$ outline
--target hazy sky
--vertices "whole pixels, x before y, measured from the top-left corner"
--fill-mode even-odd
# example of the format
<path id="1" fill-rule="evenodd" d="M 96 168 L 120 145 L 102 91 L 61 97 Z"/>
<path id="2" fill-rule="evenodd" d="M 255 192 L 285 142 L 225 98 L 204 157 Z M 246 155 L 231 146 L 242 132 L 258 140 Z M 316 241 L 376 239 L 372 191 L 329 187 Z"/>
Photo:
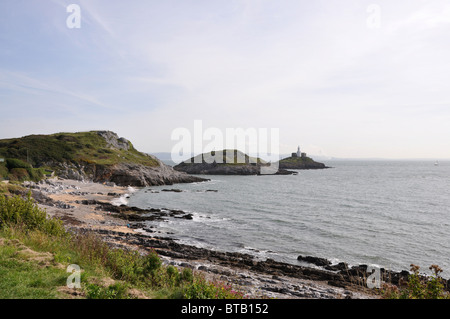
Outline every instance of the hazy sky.
<path id="1" fill-rule="evenodd" d="M 170 151 L 176 142 L 171 140 L 172 130 L 181 127 L 193 130 L 194 120 L 202 120 L 203 128 L 280 128 L 281 153 L 294 152 L 299 144 L 308 153 L 339 157 L 450 158 L 450 2 L 446 0 L 321 1 L 317 0 L 178 0 L 174 1 L 48 0 L 1 0 L 0 5 L 0 138 L 15 137 L 33 134 L 109 129 L 131 140 L 139 150 L 147 152 Z M 74 2 L 80 9 L 80 28 L 69 28 L 67 22 L 76 22 L 66 8 Z"/>

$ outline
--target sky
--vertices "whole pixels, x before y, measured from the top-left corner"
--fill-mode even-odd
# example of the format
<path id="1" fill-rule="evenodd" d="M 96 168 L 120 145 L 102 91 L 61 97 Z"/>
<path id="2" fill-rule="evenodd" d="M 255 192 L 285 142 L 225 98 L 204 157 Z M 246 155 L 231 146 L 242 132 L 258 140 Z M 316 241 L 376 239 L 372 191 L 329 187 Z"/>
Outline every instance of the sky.
<path id="1" fill-rule="evenodd" d="M 203 129 L 214 128 L 224 132 L 228 128 L 279 129 L 280 154 L 295 152 L 299 144 L 306 153 L 341 158 L 418 158 L 441 159 L 450 157 L 450 2 L 446 0 L 326 0 L 177 0 L 167 1 L 137 0 L 123 1 L 101 0 L 1 0 L 0 5 L 0 139 L 27 135 L 94 130 L 110 130 L 130 140 L 138 150 L 150 153 L 171 151 L 178 141 L 171 138 L 175 129 L 184 128 L 193 133 L 195 121 L 201 121 Z M 70 4 L 78 4 L 79 11 L 67 10 Z"/>

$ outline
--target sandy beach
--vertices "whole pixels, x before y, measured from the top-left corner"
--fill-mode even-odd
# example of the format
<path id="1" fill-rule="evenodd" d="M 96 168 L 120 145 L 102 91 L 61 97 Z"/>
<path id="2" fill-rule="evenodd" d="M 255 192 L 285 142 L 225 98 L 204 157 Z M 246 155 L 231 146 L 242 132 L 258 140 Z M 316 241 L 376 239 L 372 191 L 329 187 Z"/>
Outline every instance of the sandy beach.
<path id="1" fill-rule="evenodd" d="M 124 199 L 137 189 L 134 188 L 53 178 L 37 184 L 28 184 L 39 206 L 47 211 L 48 215 L 57 217 L 64 221 L 67 228 L 82 231 L 93 231 L 113 246 L 130 249 L 136 249 L 144 253 L 151 248 L 157 251 L 164 263 L 182 267 L 188 267 L 203 274 L 211 280 L 219 280 L 230 284 L 254 298 L 305 299 L 366 299 L 379 298 L 376 294 L 352 276 L 343 276 L 341 272 L 326 271 L 314 266 L 309 267 L 286 264 L 270 260 L 259 260 L 249 255 L 216 251 L 180 244 L 171 238 L 161 237 L 157 229 L 146 229 L 143 221 L 150 219 L 191 218 L 184 211 L 163 211 L 156 209 L 142 210 L 124 205 Z"/>

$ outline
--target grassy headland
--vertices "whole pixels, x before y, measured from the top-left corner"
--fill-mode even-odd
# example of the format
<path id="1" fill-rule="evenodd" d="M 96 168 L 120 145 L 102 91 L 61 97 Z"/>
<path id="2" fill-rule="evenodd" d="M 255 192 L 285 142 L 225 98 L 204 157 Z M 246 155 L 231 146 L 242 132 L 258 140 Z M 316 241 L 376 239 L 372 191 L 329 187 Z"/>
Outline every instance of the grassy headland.
<path id="1" fill-rule="evenodd" d="M 90 132 L 67 133 L 60 133 L 48 135 L 32 135 L 19 138 L 6 139 L 0 140 L 0 180 L 5 179 L 12 181 L 18 181 L 31 180 L 36 182 L 46 176 L 54 176 L 62 178 L 83 181 L 92 181 L 100 183 L 112 183 L 123 186 L 136 186 L 140 187 L 154 185 L 161 185 L 177 183 L 185 183 L 205 181 L 204 179 L 176 171 L 172 167 L 165 165 L 155 157 L 138 151 L 134 147 L 131 142 L 111 131 L 88 131 Z"/>
<path id="2" fill-rule="evenodd" d="M 4 162 L 0 162 L 0 179 L 19 180 L 40 180 L 44 175 L 53 172 L 55 163 L 62 163 L 108 165 L 112 165 L 120 163 L 131 163 L 140 164 L 151 167 L 159 165 L 155 159 L 147 155 L 136 150 L 130 141 L 123 139 L 120 147 L 115 147 L 107 142 L 107 140 L 99 134 L 99 131 L 88 131 L 90 132 L 67 133 L 60 133 L 48 135 L 32 135 L 19 138 L 4 139 L 0 140 L 0 158 L 4 158 Z"/>

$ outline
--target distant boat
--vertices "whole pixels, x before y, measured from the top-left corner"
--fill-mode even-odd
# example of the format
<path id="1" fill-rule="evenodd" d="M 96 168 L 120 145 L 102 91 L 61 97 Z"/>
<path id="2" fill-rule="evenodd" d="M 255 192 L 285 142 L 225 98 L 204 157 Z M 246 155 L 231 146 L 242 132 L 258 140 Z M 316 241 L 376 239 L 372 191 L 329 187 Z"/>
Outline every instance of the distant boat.
<path id="1" fill-rule="evenodd" d="M 437 160 L 434 164 L 434 166 L 438 166 L 439 164 L 439 162 Z"/>

